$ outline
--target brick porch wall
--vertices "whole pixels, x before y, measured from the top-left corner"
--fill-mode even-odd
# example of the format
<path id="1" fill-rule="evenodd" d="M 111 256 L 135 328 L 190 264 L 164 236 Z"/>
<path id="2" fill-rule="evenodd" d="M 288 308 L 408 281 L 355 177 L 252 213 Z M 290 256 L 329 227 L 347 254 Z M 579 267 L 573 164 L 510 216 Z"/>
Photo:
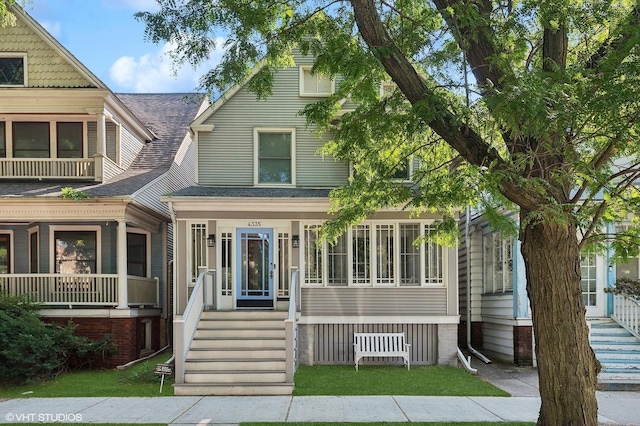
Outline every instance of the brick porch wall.
<path id="1" fill-rule="evenodd" d="M 142 321 L 146 319 L 151 320 L 151 349 L 154 351 L 161 349 L 161 341 L 160 318 L 156 316 L 152 317 L 114 318 L 59 317 L 41 317 L 42 321 L 59 325 L 64 327 L 70 322 L 76 326 L 74 334 L 80 336 L 86 337 L 91 340 L 98 340 L 103 338 L 107 335 L 111 335 L 118 349 L 118 353 L 109 358 L 106 363 L 105 367 L 114 367 L 134 360 L 140 358 L 141 336 Z"/>
<path id="2" fill-rule="evenodd" d="M 531 326 L 513 326 L 513 333 L 514 355 L 514 364 L 522 366 L 533 366 L 533 352 L 532 343 L 533 331 Z"/>

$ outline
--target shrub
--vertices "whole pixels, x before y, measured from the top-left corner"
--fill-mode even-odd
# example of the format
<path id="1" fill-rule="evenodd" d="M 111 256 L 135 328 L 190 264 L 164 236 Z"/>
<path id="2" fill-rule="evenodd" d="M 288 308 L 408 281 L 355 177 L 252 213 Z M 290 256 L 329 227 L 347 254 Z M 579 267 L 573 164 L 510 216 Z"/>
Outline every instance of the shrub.
<path id="1" fill-rule="evenodd" d="M 629 278 L 619 278 L 613 287 L 605 288 L 605 292 L 616 294 L 623 294 L 627 296 L 637 298 L 635 299 L 640 299 L 640 280 L 636 280 Z"/>
<path id="2" fill-rule="evenodd" d="M 71 323 L 64 327 L 43 323 L 38 317 L 39 305 L 23 297 L 15 297 L 0 295 L 0 383 L 18 384 L 51 378 L 63 371 L 92 365 L 100 359 L 115 354 L 115 346 L 109 337 L 95 341 L 73 335 L 75 326 Z"/>

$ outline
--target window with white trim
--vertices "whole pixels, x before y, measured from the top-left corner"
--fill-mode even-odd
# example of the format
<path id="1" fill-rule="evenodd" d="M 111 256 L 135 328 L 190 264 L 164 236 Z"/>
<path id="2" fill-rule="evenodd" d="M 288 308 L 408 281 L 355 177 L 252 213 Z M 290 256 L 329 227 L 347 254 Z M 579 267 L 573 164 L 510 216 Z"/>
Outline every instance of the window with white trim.
<path id="1" fill-rule="evenodd" d="M 229 232 L 222 232 L 221 235 L 220 247 L 222 260 L 221 267 L 222 265 L 221 294 L 223 296 L 232 296 L 233 290 L 233 269 L 232 267 L 233 263 L 232 236 L 233 234 Z"/>
<path id="2" fill-rule="evenodd" d="M 277 276 L 278 280 L 277 285 L 277 297 L 289 297 L 290 286 L 289 259 L 289 233 L 278 232 L 277 267 Z"/>
<path id="3" fill-rule="evenodd" d="M 597 265 L 596 261 L 597 261 L 596 255 L 593 251 L 587 250 L 582 252 L 580 257 L 581 271 L 581 283 L 583 302 L 585 306 L 596 306 L 597 298 Z"/>
<path id="4" fill-rule="evenodd" d="M 335 82 L 330 77 L 317 72 L 312 72 L 312 66 L 300 66 L 300 96 L 320 96 L 324 97 L 329 96 L 334 93 L 335 87 Z"/>
<path id="5" fill-rule="evenodd" d="M 6 123 L 2 121 L 0 121 L 0 158 L 5 158 L 6 156 L 6 148 L 7 150 L 6 141 Z"/>
<path id="6" fill-rule="evenodd" d="M 26 54 L 6 53 L 0 53 L 0 86 L 17 87 L 22 87 L 27 85 L 26 60 Z"/>
<path id="7" fill-rule="evenodd" d="M 81 230 L 59 231 L 54 231 L 55 255 L 55 273 L 64 274 L 94 274 L 98 273 L 98 267 L 97 265 L 98 255 L 97 231 Z"/>
<path id="8" fill-rule="evenodd" d="M 333 244 L 318 241 L 317 233 L 320 226 L 315 224 L 304 225 L 304 285 L 349 286 L 404 286 L 445 285 L 446 250 L 429 238 L 429 233 L 433 231 L 431 224 L 423 223 L 367 222 L 353 226 Z"/>
<path id="9" fill-rule="evenodd" d="M 640 279 L 640 257 L 630 257 L 624 261 L 620 261 L 616 263 L 615 275 L 616 281 L 622 278 L 627 278 L 631 279 L 636 280 Z M 630 225 L 616 225 L 616 233 L 619 234 L 627 231 Z"/>
<path id="10" fill-rule="evenodd" d="M 295 129 L 255 129 L 254 134 L 255 143 L 254 154 L 255 162 L 254 183 L 258 185 L 290 185 L 295 184 Z"/>
<path id="11" fill-rule="evenodd" d="M 190 245 L 189 249 L 190 259 L 189 270 L 191 282 L 194 285 L 198 278 L 198 267 L 207 265 L 206 254 L 206 239 L 207 237 L 206 224 L 192 223 L 190 229 L 190 239 L 189 243 Z"/>
<path id="12" fill-rule="evenodd" d="M 7 274 L 12 273 L 12 257 L 11 234 L 9 233 L 0 233 L 0 274 Z"/>
<path id="13" fill-rule="evenodd" d="M 513 290 L 513 246 L 514 242 L 512 237 L 503 238 L 502 233 L 494 233 L 483 236 L 484 278 L 484 293 L 501 293 Z"/>
<path id="14" fill-rule="evenodd" d="M 28 229 L 29 237 L 29 273 L 39 273 L 39 228 L 40 227 L 36 226 Z"/>
<path id="15" fill-rule="evenodd" d="M 148 244 L 149 234 L 141 232 L 127 232 L 127 275 L 143 277 L 149 277 L 149 263 L 148 254 L 149 256 Z"/>

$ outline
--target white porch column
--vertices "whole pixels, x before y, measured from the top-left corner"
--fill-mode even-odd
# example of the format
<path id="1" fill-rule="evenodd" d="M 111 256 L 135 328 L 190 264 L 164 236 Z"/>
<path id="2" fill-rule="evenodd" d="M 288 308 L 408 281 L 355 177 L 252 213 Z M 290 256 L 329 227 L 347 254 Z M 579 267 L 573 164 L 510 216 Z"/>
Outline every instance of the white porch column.
<path id="1" fill-rule="evenodd" d="M 97 151 L 96 151 L 98 155 L 106 155 L 106 117 L 104 111 L 97 112 Z"/>
<path id="2" fill-rule="evenodd" d="M 126 220 L 118 220 L 117 237 L 117 256 L 118 290 L 118 304 L 117 309 L 128 309 L 128 294 L 127 271 L 127 243 Z"/>

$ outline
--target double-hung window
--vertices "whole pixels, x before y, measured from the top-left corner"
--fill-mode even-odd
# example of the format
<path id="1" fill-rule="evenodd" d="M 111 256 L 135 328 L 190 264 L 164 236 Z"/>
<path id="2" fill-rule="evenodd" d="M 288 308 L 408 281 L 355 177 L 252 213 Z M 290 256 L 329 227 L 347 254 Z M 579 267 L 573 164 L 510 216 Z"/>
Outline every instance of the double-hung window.
<path id="1" fill-rule="evenodd" d="M 326 97 L 330 95 L 334 92 L 335 86 L 334 81 L 330 77 L 317 72 L 312 72 L 312 66 L 302 66 L 300 69 L 300 96 L 305 96 Z"/>
<path id="2" fill-rule="evenodd" d="M 0 86 L 21 87 L 26 85 L 26 54 L 4 53 L 0 53 Z"/>
<path id="3" fill-rule="evenodd" d="M 295 184 L 295 129 L 254 129 L 254 136 L 255 143 L 254 154 L 254 160 L 255 164 L 254 179 L 254 184 L 279 185 L 290 185 Z"/>

